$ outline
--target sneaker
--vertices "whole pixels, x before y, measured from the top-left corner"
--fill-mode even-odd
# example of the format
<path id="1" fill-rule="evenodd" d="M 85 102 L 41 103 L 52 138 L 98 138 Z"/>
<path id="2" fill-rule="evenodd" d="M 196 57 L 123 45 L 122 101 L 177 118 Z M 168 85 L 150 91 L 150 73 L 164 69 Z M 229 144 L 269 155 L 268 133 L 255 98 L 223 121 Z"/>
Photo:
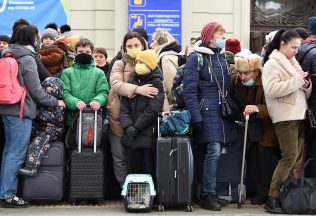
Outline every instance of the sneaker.
<path id="1" fill-rule="evenodd" d="M 26 167 L 19 169 L 18 173 L 22 175 L 29 176 L 36 176 L 37 174 L 37 170 L 38 169 L 27 166 L 24 166 Z"/>
<path id="2" fill-rule="evenodd" d="M 6 208 L 25 208 L 29 206 L 29 203 L 21 198 L 20 198 L 15 195 L 12 196 L 7 198 L 6 197 L 3 201 L 2 199 L 1 207 Z"/>
<path id="3" fill-rule="evenodd" d="M 202 196 L 201 202 L 200 200 L 200 204 L 201 208 L 214 211 L 219 211 L 221 210 L 221 206 L 217 199 L 216 195 L 214 194 L 208 194 L 210 195 Z"/>
<path id="4" fill-rule="evenodd" d="M 281 207 L 280 200 L 279 198 L 272 197 L 268 197 L 268 198 L 264 207 L 266 211 L 268 211 L 270 213 L 278 214 L 282 214 L 283 212 Z"/>
<path id="5" fill-rule="evenodd" d="M 221 198 L 216 195 L 217 202 L 219 203 L 221 207 L 223 207 L 230 203 L 228 200 L 224 199 Z"/>

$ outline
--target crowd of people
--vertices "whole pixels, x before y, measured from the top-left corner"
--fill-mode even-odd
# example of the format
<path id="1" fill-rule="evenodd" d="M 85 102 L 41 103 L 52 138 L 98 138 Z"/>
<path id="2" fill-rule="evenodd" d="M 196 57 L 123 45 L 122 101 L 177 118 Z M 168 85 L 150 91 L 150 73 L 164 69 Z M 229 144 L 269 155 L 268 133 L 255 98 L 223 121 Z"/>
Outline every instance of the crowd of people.
<path id="1" fill-rule="evenodd" d="M 194 146 L 204 146 L 202 166 L 199 174 L 202 180 L 201 195 L 198 202 L 202 208 L 215 211 L 220 210 L 230 202 L 219 197 L 217 193 L 217 168 L 224 147 L 233 145 L 242 137 L 239 122 L 243 122 L 246 115 L 250 115 L 246 158 L 247 170 L 245 178 L 247 190 L 253 204 L 265 204 L 265 209 L 271 213 L 283 213 L 280 202 L 280 189 L 285 179 L 295 179 L 300 177 L 300 167 L 306 158 L 316 157 L 315 131 L 305 123 L 306 110 L 310 109 L 316 114 L 315 86 L 316 68 L 316 37 L 316 16 L 308 19 L 309 31 L 303 28 L 293 29 L 281 29 L 270 33 L 260 55 L 241 47 L 238 39 L 226 39 L 224 26 L 215 21 L 207 23 L 202 29 L 200 38 L 191 38 L 183 53 L 180 43 L 168 32 L 162 29 L 156 29 L 149 45 L 147 32 L 143 29 L 135 29 L 124 36 L 121 49 L 113 59 L 109 57 L 105 48 L 99 47 L 95 48 L 91 41 L 72 32 L 70 26 L 66 24 L 59 28 L 53 23 L 48 24 L 41 34 L 36 26 L 23 19 L 17 20 L 13 26 L 11 38 L 6 35 L 0 35 L 0 54 L 3 59 L 9 53 L 16 57 L 19 67 L 19 72 L 26 87 L 25 107 L 21 110 L 20 103 L 12 104 L 0 104 L 2 157 L 0 179 L 0 198 L 2 207 L 26 207 L 30 204 L 17 193 L 18 175 L 35 176 L 43 158 L 52 143 L 58 140 L 64 141 L 67 132 L 73 123 L 73 114 L 89 106 L 95 111 L 101 109 L 110 121 L 110 126 L 106 133 L 110 144 L 115 177 L 122 188 L 126 175 L 132 173 L 148 173 L 155 177 L 155 141 L 157 137 L 157 118 L 160 113 L 168 115 L 178 107 L 172 93 L 173 81 L 180 66 L 185 64 L 183 71 L 183 95 L 185 107 L 190 113 Z M 239 117 L 233 120 L 224 118 L 220 113 L 221 91 L 226 95 L 230 95 L 239 106 Z M 19 111 L 24 111 L 21 119 Z"/>

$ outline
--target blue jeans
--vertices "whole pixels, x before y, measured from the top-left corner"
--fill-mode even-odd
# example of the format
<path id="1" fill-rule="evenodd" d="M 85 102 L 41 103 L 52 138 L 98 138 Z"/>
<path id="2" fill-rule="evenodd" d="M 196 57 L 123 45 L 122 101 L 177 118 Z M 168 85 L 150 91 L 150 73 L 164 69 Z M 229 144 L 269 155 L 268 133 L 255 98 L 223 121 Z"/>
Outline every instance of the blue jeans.
<path id="1" fill-rule="evenodd" d="M 30 140 L 32 125 L 32 119 L 24 119 L 20 120 L 19 117 L 4 115 L 3 114 L 2 119 L 5 129 L 5 134 L 6 140 L 3 153 L 1 169 L 0 178 L 0 199 L 2 199 L 15 195 L 17 190 L 18 176 L 17 172 L 22 166 L 25 160 L 26 154 Z"/>
<path id="2" fill-rule="evenodd" d="M 202 195 L 206 195 L 212 193 L 216 193 L 216 172 L 221 153 L 221 143 L 217 142 L 211 142 L 207 144 L 205 157 L 204 161 L 203 180 Z"/>

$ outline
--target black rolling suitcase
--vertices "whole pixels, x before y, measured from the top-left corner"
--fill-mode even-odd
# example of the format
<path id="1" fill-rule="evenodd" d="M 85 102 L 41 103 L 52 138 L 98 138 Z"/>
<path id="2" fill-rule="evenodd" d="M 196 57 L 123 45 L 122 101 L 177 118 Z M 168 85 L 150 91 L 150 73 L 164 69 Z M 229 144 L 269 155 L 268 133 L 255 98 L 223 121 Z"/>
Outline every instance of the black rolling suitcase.
<path id="1" fill-rule="evenodd" d="M 191 146 L 191 137 L 181 137 L 177 136 L 173 137 L 160 137 L 159 128 L 159 118 L 158 120 L 158 132 L 159 136 L 157 141 L 156 158 L 156 183 L 158 195 L 159 211 L 164 211 L 164 206 L 171 207 L 177 207 L 186 206 L 186 211 L 190 212 L 193 211 L 192 200 L 192 191 L 194 171 L 193 156 Z"/>
<path id="2" fill-rule="evenodd" d="M 46 155 L 43 160 L 41 165 L 38 169 L 38 175 L 31 177 L 24 176 L 22 182 L 23 194 L 23 198 L 30 201 L 58 201 L 62 200 L 64 194 L 65 176 L 65 150 L 64 143 L 60 142 L 54 142 L 48 150 Z"/>
<path id="3" fill-rule="evenodd" d="M 94 144 L 93 148 L 81 148 L 81 132 L 82 118 L 82 111 L 79 114 L 79 120 L 78 149 L 73 150 L 71 154 L 70 161 L 70 201 L 74 204 L 80 201 L 97 201 L 100 205 L 103 201 L 104 197 L 103 193 L 104 189 L 104 156 L 103 151 L 96 148 L 97 138 L 96 133 L 98 132 L 93 130 L 94 134 Z M 95 112 L 95 128 L 97 128 L 97 112 Z"/>

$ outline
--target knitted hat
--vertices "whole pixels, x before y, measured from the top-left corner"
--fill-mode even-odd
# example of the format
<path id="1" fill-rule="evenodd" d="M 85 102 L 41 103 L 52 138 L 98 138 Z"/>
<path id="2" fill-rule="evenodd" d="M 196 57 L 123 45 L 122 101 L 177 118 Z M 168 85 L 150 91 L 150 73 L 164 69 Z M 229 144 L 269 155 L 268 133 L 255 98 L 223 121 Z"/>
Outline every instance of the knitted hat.
<path id="1" fill-rule="evenodd" d="M 240 72 L 248 72 L 256 70 L 261 68 L 261 60 L 260 56 L 256 54 L 244 55 L 238 55 L 238 53 L 235 57 L 235 69 Z"/>
<path id="2" fill-rule="evenodd" d="M 10 41 L 10 37 L 6 35 L 0 35 L 0 41 L 3 41 L 8 43 L 9 45 Z"/>
<path id="3" fill-rule="evenodd" d="M 54 41 L 56 40 L 56 39 L 55 35 L 49 32 L 47 32 L 43 34 L 41 38 L 42 43 L 43 41 L 43 39 L 49 38 Z"/>
<path id="4" fill-rule="evenodd" d="M 51 33 L 53 36 L 54 34 L 54 36 L 57 40 L 58 36 L 58 31 L 52 28 L 48 28 L 44 29 L 44 31 L 42 33 L 42 35 L 46 33 Z"/>
<path id="5" fill-rule="evenodd" d="M 145 50 L 141 52 L 137 55 L 136 60 L 139 60 L 144 63 L 152 70 L 154 70 L 157 66 L 157 55 L 155 51 L 153 50 Z"/>
<path id="6" fill-rule="evenodd" d="M 311 35 L 316 35 L 316 16 L 312 17 L 311 16 L 308 20 L 308 24 L 309 30 L 311 33 Z"/>
<path id="7" fill-rule="evenodd" d="M 214 22 L 210 22 L 204 26 L 201 32 L 201 37 L 203 45 L 204 44 L 209 44 L 209 43 L 217 29 L 217 28 L 221 26 L 220 24 L 215 21 Z"/>
<path id="8" fill-rule="evenodd" d="M 234 55 L 239 52 L 241 51 L 240 43 L 238 39 L 227 39 L 226 42 L 225 51 L 229 51 L 233 53 Z"/>

